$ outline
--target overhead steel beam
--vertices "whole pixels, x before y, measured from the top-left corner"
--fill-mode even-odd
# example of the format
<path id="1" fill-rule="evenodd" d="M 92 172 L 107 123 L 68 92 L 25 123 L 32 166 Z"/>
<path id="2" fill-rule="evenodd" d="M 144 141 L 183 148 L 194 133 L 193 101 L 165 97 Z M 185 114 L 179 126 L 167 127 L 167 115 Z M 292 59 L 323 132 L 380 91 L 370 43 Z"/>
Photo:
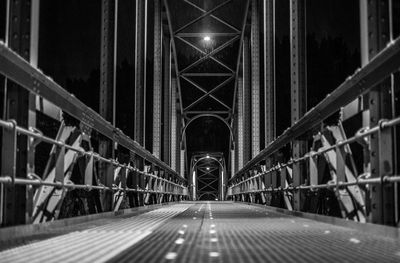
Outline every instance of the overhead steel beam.
<path id="1" fill-rule="evenodd" d="M 236 35 L 235 37 L 229 40 L 222 45 L 208 53 L 203 57 L 201 58 L 189 65 L 187 67 L 180 71 L 180 74 L 187 72 L 189 70 L 199 64 L 208 59 L 212 56 L 216 54 L 224 49 L 228 46 L 235 42 L 235 41 L 239 39 L 238 35 L 237 37 Z"/>
<path id="2" fill-rule="evenodd" d="M 250 161 L 229 181 L 232 182 L 247 171 L 263 160 L 283 147 L 309 130 L 321 124 L 322 121 L 330 116 L 334 113 L 341 107 L 345 106 L 359 96 L 367 93 L 384 79 L 390 76 L 392 72 L 397 71 L 400 66 L 400 38 L 397 38 L 376 55 L 369 63 L 362 68 L 356 71 L 352 76 L 347 78 L 342 84 L 316 106 L 309 111 L 299 120 Z"/>
<path id="3" fill-rule="evenodd" d="M 179 39 L 183 42 L 199 52 L 204 55 L 208 54 L 204 51 L 196 46 L 185 39 L 181 37 L 176 37 Z M 210 59 L 221 65 L 223 67 L 232 72 L 233 72 L 233 69 L 232 69 L 224 63 L 218 59 L 213 56 L 210 56 L 209 59 Z"/>
<path id="4" fill-rule="evenodd" d="M 200 73 L 188 72 L 186 73 L 182 73 L 181 76 L 188 77 L 229 77 L 234 75 L 234 73 L 215 73 L 211 72 L 205 73 Z"/>
<path id="5" fill-rule="evenodd" d="M 211 17 L 221 23 L 225 25 L 233 30 L 237 32 L 239 32 L 241 31 L 234 26 L 218 17 L 212 14 L 210 14 L 210 18 Z M 186 3 L 190 4 L 190 5 L 204 13 L 208 12 L 207 11 L 188 0 L 185 0 Z"/>
<path id="6" fill-rule="evenodd" d="M 225 80 L 214 88 L 206 93 L 201 97 L 195 101 L 185 108 L 184 107 L 184 111 L 186 111 L 191 108 L 193 107 L 214 92 L 215 92 L 224 86 L 231 81 L 235 77 L 231 77 Z M 229 110 L 231 110 L 231 108 L 224 103 L 220 102 L 221 104 Z"/>
<path id="7" fill-rule="evenodd" d="M 195 23 L 203 18 L 208 16 L 222 7 L 226 5 L 232 1 L 233 0 L 228 0 L 218 5 L 212 9 L 204 13 L 198 17 L 196 18 L 184 25 L 174 32 L 174 35 L 182 31 L 191 25 Z"/>
<path id="8" fill-rule="evenodd" d="M 207 36 L 212 37 L 231 37 L 235 36 L 240 35 L 240 31 L 238 32 L 233 33 L 223 32 L 184 32 L 178 33 L 174 36 L 177 37 L 183 37 L 181 38 L 189 37 L 193 38 L 194 37 L 203 37 Z"/>
<path id="9" fill-rule="evenodd" d="M 209 92 L 196 83 L 190 79 L 183 76 L 180 76 L 192 85 L 201 91 L 206 94 L 210 93 Z M 228 106 L 223 102 L 213 95 L 211 94 L 209 94 L 209 96 L 222 105 L 227 108 L 230 109 L 230 107 Z M 188 111 L 186 109 L 185 107 L 184 112 Z M 232 75 L 231 78 L 233 77 Z"/>
<path id="10" fill-rule="evenodd" d="M 263 38 L 264 46 L 264 58 L 264 105 L 265 127 L 264 126 L 265 134 L 265 147 L 274 140 L 276 135 L 275 106 L 275 0 L 263 0 L 263 16 L 264 40 Z"/>
<path id="11" fill-rule="evenodd" d="M 162 40 L 163 42 L 162 33 L 162 15 L 161 11 L 162 5 L 161 0 L 154 0 L 154 60 L 153 83 L 153 142 L 153 154 L 160 159 L 161 155 L 161 119 L 162 95 L 161 97 L 162 89 Z"/>
<path id="12" fill-rule="evenodd" d="M 255 157 L 260 151 L 260 41 L 259 36 L 260 32 L 259 19 L 259 4 L 258 0 L 252 0 L 251 13 L 251 133 L 252 153 L 251 158 Z"/>

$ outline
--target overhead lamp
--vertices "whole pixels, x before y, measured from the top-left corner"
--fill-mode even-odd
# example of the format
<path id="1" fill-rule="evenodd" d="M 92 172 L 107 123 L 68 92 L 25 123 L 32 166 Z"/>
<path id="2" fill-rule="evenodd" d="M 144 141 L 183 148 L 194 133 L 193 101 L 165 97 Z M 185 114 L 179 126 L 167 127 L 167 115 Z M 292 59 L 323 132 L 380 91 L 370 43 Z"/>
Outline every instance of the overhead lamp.
<path id="1" fill-rule="evenodd" d="M 209 42 L 211 39 L 211 37 L 206 35 L 207 36 L 204 36 L 203 40 L 207 42 Z"/>

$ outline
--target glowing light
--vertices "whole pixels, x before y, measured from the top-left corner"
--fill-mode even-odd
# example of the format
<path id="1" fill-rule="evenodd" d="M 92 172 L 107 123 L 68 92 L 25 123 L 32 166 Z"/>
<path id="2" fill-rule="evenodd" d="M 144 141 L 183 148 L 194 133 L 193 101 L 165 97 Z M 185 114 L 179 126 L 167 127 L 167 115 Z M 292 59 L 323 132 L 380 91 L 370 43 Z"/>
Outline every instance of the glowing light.
<path id="1" fill-rule="evenodd" d="M 211 40 L 210 36 L 204 36 L 203 40 L 208 42 L 209 41 Z M 209 158 L 208 156 L 207 158 Z"/>
<path id="2" fill-rule="evenodd" d="M 205 168 L 209 171 L 210 169 L 210 167 Z"/>
<path id="3" fill-rule="evenodd" d="M 172 260 L 176 258 L 177 257 L 177 253 L 173 252 L 169 252 L 165 257 L 165 259 L 170 260 Z"/>
<path id="4" fill-rule="evenodd" d="M 183 238 L 179 238 L 175 241 L 176 242 L 174 243 L 179 245 L 184 243 L 184 239 Z"/>
<path id="5" fill-rule="evenodd" d="M 219 253 L 217 252 L 210 252 L 209 255 L 211 257 L 218 257 L 219 255 Z"/>

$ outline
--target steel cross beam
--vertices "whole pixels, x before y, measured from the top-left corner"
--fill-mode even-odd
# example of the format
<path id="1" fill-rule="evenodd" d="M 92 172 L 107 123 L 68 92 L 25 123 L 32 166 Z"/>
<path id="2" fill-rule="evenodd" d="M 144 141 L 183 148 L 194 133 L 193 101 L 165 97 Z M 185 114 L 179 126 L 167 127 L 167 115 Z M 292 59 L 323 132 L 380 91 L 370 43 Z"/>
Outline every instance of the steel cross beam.
<path id="1" fill-rule="evenodd" d="M 181 76 L 190 77 L 192 76 L 197 77 L 207 76 L 208 78 L 209 76 L 216 77 L 227 77 L 232 76 L 235 74 L 233 73 L 215 73 L 211 72 L 203 73 L 191 73 L 187 72 L 189 73 L 182 73 Z"/>
<path id="2" fill-rule="evenodd" d="M 197 104 L 203 100 L 208 96 L 219 89 L 224 86 L 231 81 L 234 77 L 232 76 L 221 83 L 208 92 L 185 108 L 184 107 L 184 111 L 185 111 L 193 107 Z M 224 104 L 223 105 L 229 110 L 231 110 L 231 108 Z"/>
<path id="3" fill-rule="evenodd" d="M 206 90 L 199 85 L 188 78 L 187 78 L 183 76 L 180 77 L 184 79 L 188 82 L 201 91 L 206 94 L 208 93 L 207 90 Z M 230 110 L 231 108 L 228 106 L 223 102 L 213 95 L 211 94 L 209 94 L 209 96 L 225 107 Z M 184 111 L 185 112 L 187 108 L 185 108 Z M 232 78 L 232 77 L 233 76 L 229 77 Z"/>
<path id="4" fill-rule="evenodd" d="M 180 74 L 186 72 L 197 65 L 214 55 L 218 53 L 234 42 L 239 39 L 239 36 L 236 36 L 226 42 L 203 57 L 197 60 L 190 65 L 183 69 L 180 73 Z"/>
<path id="5" fill-rule="evenodd" d="M 168 24 L 168 27 L 171 38 L 171 43 L 172 51 L 174 62 L 174 66 L 176 74 L 178 75 L 179 70 L 178 68 L 178 64 L 176 48 L 174 35 L 172 27 L 172 23 L 171 20 L 169 7 L 167 1 L 168 0 L 162 0 L 165 7 Z M 182 97 L 180 81 L 177 81 L 177 85 L 179 94 L 179 98 L 180 112 L 183 116 L 183 110 Z M 182 121 L 182 125 L 184 125 L 185 124 L 183 118 Z"/>
<path id="6" fill-rule="evenodd" d="M 204 186 L 200 188 L 199 187 L 199 191 L 204 190 L 202 189 L 210 188 L 216 191 L 218 191 L 218 189 L 211 185 L 214 183 L 218 181 L 218 179 L 215 179 L 211 181 L 208 183 L 202 180 L 198 179 L 198 181 L 204 183 Z"/>
<path id="7" fill-rule="evenodd" d="M 208 16 L 222 7 L 226 5 L 232 1 L 233 0 L 228 0 L 218 5 L 212 9 L 204 13 L 198 17 L 194 19 L 188 23 L 184 25 L 177 30 L 175 31 L 175 35 L 176 34 L 182 31 L 186 28 L 195 23 L 203 18 Z"/>
<path id="8" fill-rule="evenodd" d="M 243 47 L 243 43 L 245 28 L 246 23 L 249 9 L 250 0 L 247 0 L 245 10 L 245 14 L 243 18 L 242 25 L 242 31 L 240 35 L 240 40 L 239 53 L 236 65 L 235 77 L 236 79 L 234 91 L 233 101 L 232 106 L 233 104 L 233 112 L 231 113 L 235 114 L 235 107 L 234 107 L 237 95 L 238 83 L 238 78 L 240 70 L 241 58 L 241 52 Z"/>
<path id="9" fill-rule="evenodd" d="M 200 52 L 201 54 L 206 55 L 207 55 L 207 53 L 201 49 L 196 46 L 185 39 L 181 37 L 176 37 L 186 44 L 190 46 Z M 218 59 L 213 56 L 208 57 L 225 68 L 231 72 L 233 72 L 233 69 L 232 69 L 224 63 Z M 200 35 L 203 33 L 197 33 Z"/>
<path id="10" fill-rule="evenodd" d="M 214 18 L 214 19 L 223 24 L 232 29 L 238 33 L 241 31 L 234 26 L 220 18 L 212 14 L 210 14 L 210 17 Z M 207 11 L 193 3 L 188 0 L 184 0 L 184 2 L 185 2 L 197 9 L 204 13 L 208 12 Z"/>

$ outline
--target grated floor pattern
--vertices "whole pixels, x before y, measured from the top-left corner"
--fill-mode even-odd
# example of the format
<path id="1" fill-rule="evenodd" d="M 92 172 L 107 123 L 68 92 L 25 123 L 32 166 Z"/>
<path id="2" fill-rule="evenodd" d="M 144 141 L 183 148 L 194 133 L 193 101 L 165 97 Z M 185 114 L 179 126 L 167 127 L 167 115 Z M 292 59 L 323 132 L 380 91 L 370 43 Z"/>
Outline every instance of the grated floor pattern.
<path id="1" fill-rule="evenodd" d="M 400 262 L 400 240 L 373 235 L 343 227 L 273 212 L 260 207 L 237 203 L 222 202 L 200 202 L 196 203 L 185 203 L 163 207 L 147 213 L 87 229 L 17 247 L 0 252 L 0 262 L 247 262 L 367 262 Z"/>
<path id="2" fill-rule="evenodd" d="M 194 205 L 178 216 L 168 221 L 149 236 L 109 261 L 112 262 L 263 262 L 400 262 L 400 241 L 380 236 L 374 236 L 346 228 L 302 218 L 290 216 L 268 211 L 260 207 L 234 203 L 222 203 L 213 202 Z"/>

